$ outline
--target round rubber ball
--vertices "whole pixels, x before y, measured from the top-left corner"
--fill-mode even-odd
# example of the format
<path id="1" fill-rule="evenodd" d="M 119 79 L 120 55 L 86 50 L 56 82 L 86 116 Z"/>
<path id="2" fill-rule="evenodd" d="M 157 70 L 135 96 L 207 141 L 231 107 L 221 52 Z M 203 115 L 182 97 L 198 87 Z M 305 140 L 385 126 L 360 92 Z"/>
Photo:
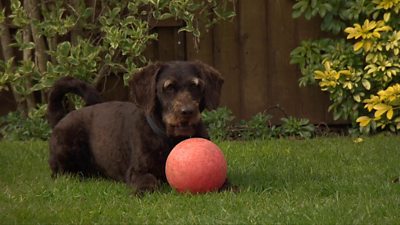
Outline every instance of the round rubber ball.
<path id="1" fill-rule="evenodd" d="M 227 174 L 227 164 L 224 156 L 220 148 L 215 144 L 207 139 L 199 138 L 190 138 L 178 143 L 172 150 L 167 158 L 165 171 L 168 182 L 171 186 L 179 192 L 204 193 L 218 190 L 225 182 Z"/>

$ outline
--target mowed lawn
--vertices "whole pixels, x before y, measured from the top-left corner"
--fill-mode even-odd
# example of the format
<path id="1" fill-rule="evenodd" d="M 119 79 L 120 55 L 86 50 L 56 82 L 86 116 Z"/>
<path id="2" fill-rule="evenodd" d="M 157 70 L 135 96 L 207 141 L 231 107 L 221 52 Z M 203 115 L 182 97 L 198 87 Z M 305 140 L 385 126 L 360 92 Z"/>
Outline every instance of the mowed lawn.
<path id="1" fill-rule="evenodd" d="M 102 179 L 94 179 L 82 181 L 73 177 L 50 178 L 50 172 L 47 164 L 48 147 L 46 142 L 0 142 L 0 224 L 391 224 L 400 224 L 400 184 L 398 180 L 400 173 L 400 136 L 376 136 L 364 138 L 363 142 L 357 144 L 350 137 L 320 138 L 308 140 L 278 140 L 243 142 L 217 142 L 224 152 L 228 162 L 228 172 L 231 182 L 241 188 L 239 193 L 227 192 L 199 195 L 179 194 L 164 185 L 160 191 L 139 197 L 134 196 L 124 184 Z"/>

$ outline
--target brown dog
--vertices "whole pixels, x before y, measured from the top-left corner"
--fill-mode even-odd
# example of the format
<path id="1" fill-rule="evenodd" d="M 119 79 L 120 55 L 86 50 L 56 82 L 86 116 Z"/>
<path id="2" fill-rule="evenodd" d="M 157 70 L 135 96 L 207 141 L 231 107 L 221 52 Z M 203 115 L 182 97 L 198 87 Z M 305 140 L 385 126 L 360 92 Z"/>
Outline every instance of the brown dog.
<path id="1" fill-rule="evenodd" d="M 63 78 L 56 82 L 49 96 L 48 118 L 53 129 L 50 141 L 50 157 L 49 162 L 53 176 L 64 173 L 78 174 L 84 176 L 94 176 L 98 175 L 125 182 L 137 192 L 156 190 L 161 181 L 166 181 L 164 169 L 167 156 L 173 147 L 179 142 L 190 137 L 198 137 L 209 138 L 200 114 L 205 109 L 213 109 L 218 106 L 221 88 L 223 83 L 220 73 L 211 67 L 198 61 L 192 62 L 175 61 L 166 63 L 157 63 L 147 66 L 135 75 L 129 84 L 133 103 L 127 102 L 110 102 L 100 103 L 100 97 L 94 88 L 79 80 L 69 77 Z M 87 107 L 68 113 L 62 104 L 64 95 L 70 92 L 80 95 L 87 102 Z"/>

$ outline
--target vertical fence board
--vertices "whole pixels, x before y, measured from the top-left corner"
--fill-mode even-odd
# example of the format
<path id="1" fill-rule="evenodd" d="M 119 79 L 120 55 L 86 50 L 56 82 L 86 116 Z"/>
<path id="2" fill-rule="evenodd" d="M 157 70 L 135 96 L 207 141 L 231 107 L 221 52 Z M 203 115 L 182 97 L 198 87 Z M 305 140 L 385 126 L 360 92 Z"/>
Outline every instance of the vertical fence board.
<path id="1" fill-rule="evenodd" d="M 239 1 L 239 27 L 240 43 L 239 41 L 240 51 L 241 79 L 240 79 L 242 86 L 241 90 L 242 100 L 240 107 L 242 117 L 247 117 L 252 114 L 261 111 L 263 111 L 267 100 L 266 87 L 267 80 L 266 71 L 267 71 L 266 64 L 267 57 L 264 44 L 266 40 L 266 16 L 265 7 L 268 1 L 260 0 L 253 0 L 250 5 L 248 1 Z"/>
<path id="2" fill-rule="evenodd" d="M 8 112 L 16 110 L 16 104 L 14 100 L 13 94 L 9 91 L 6 91 L 2 90 L 1 92 L 0 90 L 0 116 L 7 114 Z"/>
<path id="3" fill-rule="evenodd" d="M 192 34 L 186 34 L 186 56 L 187 60 L 193 60 L 197 59 L 203 61 L 203 62 L 208 64 L 214 66 L 213 45 L 213 30 L 210 30 L 206 31 L 204 27 L 201 31 L 200 42 L 199 46 L 195 46 L 194 42 L 195 44 L 194 38 Z"/>
<path id="4" fill-rule="evenodd" d="M 178 33 L 178 27 L 159 27 L 158 30 L 158 37 L 160 41 L 158 43 L 158 60 L 162 61 L 177 60 L 184 60 L 186 55 L 184 47 L 184 35 L 186 34 L 182 33 L 183 32 Z"/>
<path id="5" fill-rule="evenodd" d="M 230 22 L 226 22 L 219 24 L 215 27 L 214 34 L 214 59 L 215 67 L 221 72 L 224 77 L 224 82 L 221 99 L 224 105 L 229 107 L 235 115 L 240 115 L 242 102 L 241 101 L 241 78 L 239 53 L 240 47 L 238 44 L 239 39 L 237 34 L 238 32 L 237 19 Z"/>
<path id="6" fill-rule="evenodd" d="M 297 80 L 298 80 L 296 68 L 289 64 L 290 53 L 295 46 L 294 44 L 296 39 L 295 28 L 294 30 L 295 23 L 291 16 L 286 10 L 291 6 L 290 2 L 278 0 L 269 0 L 266 8 L 267 14 L 267 40 L 266 45 L 268 46 L 267 50 L 268 60 L 267 58 L 268 69 L 267 73 L 268 79 L 267 91 L 269 100 L 267 104 L 267 108 L 279 105 L 287 115 L 301 115 L 301 93 L 299 89 Z M 275 120 L 279 121 L 280 117 L 285 116 L 282 112 L 276 111 Z"/>

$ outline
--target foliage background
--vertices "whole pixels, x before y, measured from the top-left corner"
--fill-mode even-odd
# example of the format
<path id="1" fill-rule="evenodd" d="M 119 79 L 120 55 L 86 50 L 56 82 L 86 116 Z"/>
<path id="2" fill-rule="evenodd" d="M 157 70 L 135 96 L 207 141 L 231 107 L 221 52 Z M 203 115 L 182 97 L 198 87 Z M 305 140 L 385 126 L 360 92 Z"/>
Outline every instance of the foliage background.
<path id="1" fill-rule="evenodd" d="M 12 0 L 0 2 L 0 41 L 3 58 L 0 57 L 0 90 L 10 90 L 17 104 L 17 111 L 1 119 L 4 125 L 0 130 L 3 136 L 24 139 L 28 136 L 43 138 L 48 134 L 48 127 L 44 119 L 47 100 L 47 94 L 54 81 L 63 76 L 73 76 L 96 85 L 110 75 L 122 76 L 126 82 L 137 70 L 150 62 L 143 53 L 150 43 L 157 40 L 158 36 L 154 29 L 159 22 L 167 20 L 182 21 L 182 25 L 178 31 L 192 33 L 196 46 L 201 38 L 200 26 L 206 30 L 221 20 L 227 20 L 235 16 L 234 0 L 226 0 L 193 1 L 185 0 L 124 0 L 120 1 L 110 0 L 106 1 L 60 0 L 41 1 L 37 0 Z M 76 102 L 76 97 L 69 99 Z"/>
<path id="2" fill-rule="evenodd" d="M 389 130 L 396 133 L 400 128 L 400 87 L 396 84 L 400 82 L 398 74 L 400 72 L 399 49 L 400 31 L 399 18 L 400 0 L 375 0 L 371 1 L 357 0 L 346 1 L 342 0 L 327 1 L 323 0 L 297 0 L 293 7 L 293 12 L 292 16 L 296 18 L 302 15 L 308 19 L 318 16 L 322 19 L 321 30 L 335 34 L 334 38 L 303 41 L 300 46 L 293 50 L 291 54 L 291 62 L 300 66 L 302 77 L 298 80 L 301 86 L 318 84 L 322 91 L 328 91 L 332 103 L 328 109 L 333 112 L 334 119 L 343 119 L 351 121 L 354 128 L 360 127 L 360 131 L 368 133 L 380 130 Z"/>
<path id="3" fill-rule="evenodd" d="M 77 77 L 83 80 L 94 83 L 111 74 L 122 74 L 125 80 L 130 78 L 139 68 L 148 63 L 148 59 L 144 57 L 143 53 L 150 41 L 157 40 L 157 34 L 152 31 L 159 21 L 170 19 L 184 21 L 183 25 L 178 32 L 191 32 L 195 38 L 194 42 L 198 42 L 201 35 L 199 27 L 202 24 L 209 27 L 221 20 L 226 20 L 234 16 L 233 1 L 227 0 L 222 1 L 154 0 L 91 1 L 75 0 L 64 1 L 58 0 L 45 1 L 31 0 L 10 0 L 9 4 L 0 3 L 0 19 L 1 43 L 4 60 L 0 60 L 0 89 L 11 89 L 18 105 L 18 112 L 27 113 L 38 105 L 46 103 L 46 92 L 55 80 L 62 76 L 68 75 Z"/>

